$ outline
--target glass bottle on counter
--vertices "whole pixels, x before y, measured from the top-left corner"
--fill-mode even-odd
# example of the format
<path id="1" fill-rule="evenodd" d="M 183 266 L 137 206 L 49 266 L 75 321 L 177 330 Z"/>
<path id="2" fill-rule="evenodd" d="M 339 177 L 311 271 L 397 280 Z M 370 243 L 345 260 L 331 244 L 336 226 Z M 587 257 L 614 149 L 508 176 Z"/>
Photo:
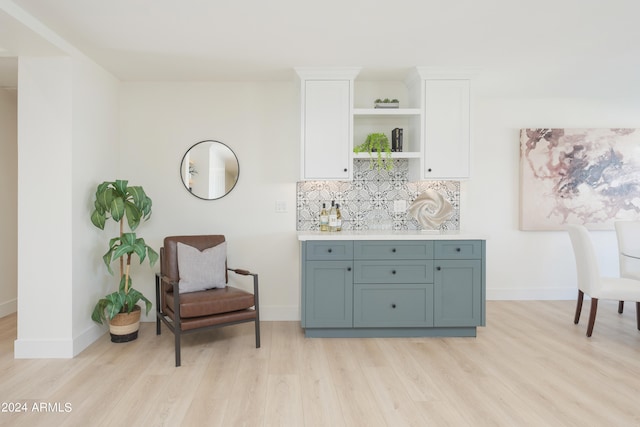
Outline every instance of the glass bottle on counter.
<path id="1" fill-rule="evenodd" d="M 336 230 L 334 231 L 342 231 L 342 216 L 340 210 L 340 205 L 338 204 L 336 204 Z"/>
<path id="2" fill-rule="evenodd" d="M 337 226 L 337 211 L 335 203 L 335 201 L 331 201 L 331 207 L 329 213 L 329 231 L 334 232 L 338 230 L 336 230 Z"/>
<path id="3" fill-rule="evenodd" d="M 326 209 L 326 204 L 324 203 L 323 202 L 322 207 L 320 214 L 320 231 L 329 231 L 329 216 Z"/>

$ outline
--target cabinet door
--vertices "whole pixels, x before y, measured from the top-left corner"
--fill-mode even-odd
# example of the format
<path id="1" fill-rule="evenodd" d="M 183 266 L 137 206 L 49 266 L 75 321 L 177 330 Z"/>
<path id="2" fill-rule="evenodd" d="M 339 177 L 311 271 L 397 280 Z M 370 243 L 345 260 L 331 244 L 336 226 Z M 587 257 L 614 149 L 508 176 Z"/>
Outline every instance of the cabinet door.
<path id="1" fill-rule="evenodd" d="M 470 110 L 469 106 L 470 98 L 470 85 L 468 80 L 425 80 L 425 108 L 424 179 L 456 179 L 469 177 L 470 153 Z"/>
<path id="2" fill-rule="evenodd" d="M 482 324 L 482 311 L 483 307 L 482 296 L 482 281 L 481 260 L 436 260 L 434 264 L 434 326 L 452 327 L 459 326 L 478 326 Z"/>
<path id="3" fill-rule="evenodd" d="M 428 327 L 433 326 L 433 284 L 404 284 L 392 285 L 354 284 L 354 327 Z"/>
<path id="4" fill-rule="evenodd" d="M 302 149 L 302 179 L 310 180 L 317 179 L 349 179 L 351 175 L 350 153 L 351 125 L 351 80 L 307 80 L 304 84 L 304 102 L 303 115 L 304 139 Z"/>
<path id="5" fill-rule="evenodd" d="M 305 327 L 353 327 L 353 280 L 352 261 L 307 261 L 305 267 L 305 300 L 302 314 L 305 320 Z"/>

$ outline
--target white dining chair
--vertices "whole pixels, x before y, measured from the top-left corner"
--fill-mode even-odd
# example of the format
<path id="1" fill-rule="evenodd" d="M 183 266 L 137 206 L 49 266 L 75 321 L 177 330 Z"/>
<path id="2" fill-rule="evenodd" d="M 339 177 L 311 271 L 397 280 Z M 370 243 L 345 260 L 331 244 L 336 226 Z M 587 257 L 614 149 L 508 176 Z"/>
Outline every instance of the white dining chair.
<path id="1" fill-rule="evenodd" d="M 583 225 L 572 224 L 567 226 L 574 252 L 577 271 L 578 293 L 577 304 L 574 323 L 578 324 L 583 303 L 584 293 L 591 297 L 590 313 L 586 336 L 591 337 L 594 326 L 599 299 L 621 301 L 636 301 L 636 311 L 637 329 L 640 330 L 640 280 L 621 277 L 601 277 L 594 247 L 587 229 Z"/>
<path id="2" fill-rule="evenodd" d="M 640 221 L 616 221 L 614 224 L 618 243 L 619 261 L 620 276 L 622 277 L 640 280 Z M 618 310 L 619 314 L 623 312 L 624 302 L 620 300 Z"/>

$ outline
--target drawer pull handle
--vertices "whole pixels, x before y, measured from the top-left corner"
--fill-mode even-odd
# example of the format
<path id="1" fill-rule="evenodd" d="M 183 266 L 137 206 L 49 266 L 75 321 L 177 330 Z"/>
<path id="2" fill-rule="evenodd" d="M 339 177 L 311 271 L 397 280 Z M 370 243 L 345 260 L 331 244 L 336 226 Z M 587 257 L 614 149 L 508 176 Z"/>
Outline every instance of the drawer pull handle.
<path id="1" fill-rule="evenodd" d="M 394 274 L 396 274 L 396 270 L 392 270 L 392 274 L 396 275 Z"/>
<path id="2" fill-rule="evenodd" d="M 440 271 L 442 269 L 440 268 L 442 267 L 438 266 L 437 265 L 436 270 Z"/>
<path id="3" fill-rule="evenodd" d="M 456 248 L 456 252 L 461 252 L 461 248 Z"/>
<path id="4" fill-rule="evenodd" d="M 330 247 L 328 250 L 328 253 L 332 253 L 332 249 Z"/>
<path id="5" fill-rule="evenodd" d="M 394 254 L 396 252 L 396 248 L 393 248 L 392 251 Z"/>
<path id="6" fill-rule="evenodd" d="M 396 308 L 396 304 L 394 303 L 392 303 L 391 306 L 394 310 Z"/>

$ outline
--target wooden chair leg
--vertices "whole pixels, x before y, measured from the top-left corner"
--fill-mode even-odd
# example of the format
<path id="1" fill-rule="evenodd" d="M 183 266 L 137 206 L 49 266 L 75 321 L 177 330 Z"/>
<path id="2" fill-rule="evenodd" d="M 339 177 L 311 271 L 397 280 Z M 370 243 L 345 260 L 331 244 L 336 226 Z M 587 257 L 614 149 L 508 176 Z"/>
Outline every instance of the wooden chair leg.
<path id="1" fill-rule="evenodd" d="M 592 297 L 591 300 L 591 306 L 589 319 L 587 331 L 587 337 L 591 337 L 595 322 L 596 315 L 598 303 L 598 299 Z"/>
<path id="2" fill-rule="evenodd" d="M 623 313 L 624 305 L 624 301 L 619 301 L 618 309 L 618 313 L 621 314 Z"/>
<path id="3" fill-rule="evenodd" d="M 584 295 L 583 291 L 579 290 L 578 293 L 577 303 L 575 315 L 574 320 L 574 324 L 578 324 L 581 312 L 583 301 Z"/>
<path id="4" fill-rule="evenodd" d="M 637 329 L 640 330 L 640 302 L 636 302 L 636 311 L 637 325 Z"/>

